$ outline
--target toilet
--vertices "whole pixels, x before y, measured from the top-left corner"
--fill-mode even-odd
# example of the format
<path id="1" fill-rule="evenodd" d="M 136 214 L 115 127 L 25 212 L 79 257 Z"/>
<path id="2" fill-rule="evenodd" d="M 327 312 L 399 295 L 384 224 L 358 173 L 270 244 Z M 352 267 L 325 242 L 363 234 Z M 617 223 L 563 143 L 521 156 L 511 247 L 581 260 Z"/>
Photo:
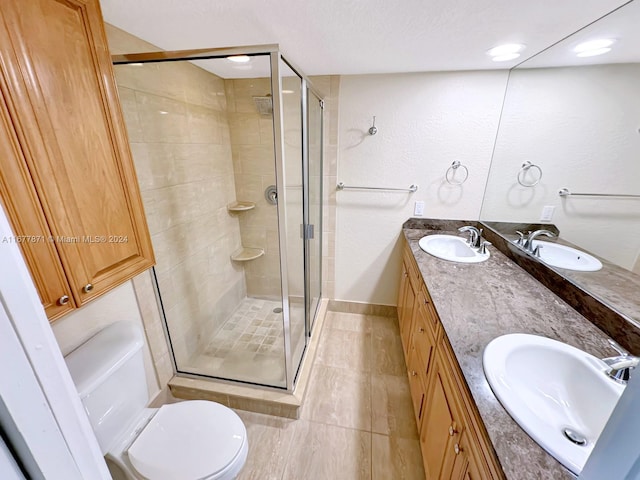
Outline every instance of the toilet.
<path id="1" fill-rule="evenodd" d="M 186 401 L 162 406 L 158 409 L 146 408 L 148 397 L 142 351 L 143 341 L 141 332 L 133 323 L 121 321 L 108 326 L 65 357 L 66 362 L 111 473 L 115 480 L 226 480 L 236 478 L 246 461 L 248 450 L 247 432 L 242 421 L 231 409 L 217 403 L 202 400 Z"/>

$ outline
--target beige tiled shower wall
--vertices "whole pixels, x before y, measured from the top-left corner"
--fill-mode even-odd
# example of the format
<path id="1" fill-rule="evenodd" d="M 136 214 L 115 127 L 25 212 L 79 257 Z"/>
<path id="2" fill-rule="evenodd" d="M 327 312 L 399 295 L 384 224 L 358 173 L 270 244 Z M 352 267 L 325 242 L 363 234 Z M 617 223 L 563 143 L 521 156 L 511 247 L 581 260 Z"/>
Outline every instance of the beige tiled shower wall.
<path id="1" fill-rule="evenodd" d="M 178 364 L 189 361 L 190 357 L 199 351 L 232 312 L 246 294 L 243 266 L 230 261 L 230 255 L 242 245 L 239 218 L 227 212 L 227 205 L 236 199 L 229 124 L 237 119 L 228 119 L 224 80 L 188 62 L 168 62 L 170 63 L 115 66 L 117 83 L 157 261 L 156 269 L 165 311 Z M 112 50 L 126 51 L 143 50 L 153 47 L 120 30 L 107 28 Z"/>
<path id="2" fill-rule="evenodd" d="M 237 214 L 243 246 L 250 248 L 262 248 L 265 252 L 263 257 L 244 263 L 247 294 L 251 297 L 277 299 L 281 298 L 277 207 L 266 202 L 264 192 L 267 187 L 276 183 L 272 115 L 262 115 L 258 112 L 253 97 L 264 97 L 271 94 L 270 78 L 255 78 L 251 79 L 229 79 L 224 81 L 227 101 L 228 117 L 233 162 L 235 185 L 238 200 L 255 202 L 255 209 L 242 212 Z M 263 60 L 268 64 L 270 58 L 265 56 Z"/>
<path id="3" fill-rule="evenodd" d="M 271 92 L 270 78 L 225 80 L 229 124 L 238 199 L 252 201 L 257 205 L 255 209 L 238 215 L 243 243 L 245 247 L 265 248 L 265 256 L 246 264 L 246 283 L 248 296 L 272 298 L 281 296 L 280 285 L 277 212 L 276 207 L 267 203 L 264 197 L 264 190 L 270 185 L 276 185 L 272 118 L 258 113 L 252 96 L 265 96 Z M 316 76 L 311 79 L 315 87 L 323 94 L 325 102 L 323 129 L 324 159 L 323 172 L 323 240 L 322 284 L 323 296 L 333 299 L 334 285 L 336 186 L 339 76 Z M 287 183 L 290 187 L 287 192 L 289 234 L 288 263 L 292 268 L 300 267 L 299 271 L 290 271 L 291 278 L 296 279 L 300 276 L 302 261 L 302 250 L 298 248 L 299 232 L 295 229 L 296 215 L 301 214 L 300 190 L 295 188 L 302 183 L 294 178 L 301 175 L 299 165 L 287 162 Z M 292 158 L 300 155 L 300 110 L 294 106 L 299 100 L 299 86 L 295 87 L 293 78 L 283 78 L 283 89 L 290 91 L 284 95 L 285 154 Z M 289 284 L 301 286 L 300 280 Z M 292 289 L 290 295 L 297 295 Z"/>

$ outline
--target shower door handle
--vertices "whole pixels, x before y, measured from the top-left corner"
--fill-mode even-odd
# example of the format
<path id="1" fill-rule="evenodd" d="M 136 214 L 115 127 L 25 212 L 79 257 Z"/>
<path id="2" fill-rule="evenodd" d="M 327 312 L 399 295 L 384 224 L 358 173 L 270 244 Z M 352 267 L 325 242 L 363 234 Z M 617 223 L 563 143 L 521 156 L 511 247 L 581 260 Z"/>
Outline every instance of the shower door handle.
<path id="1" fill-rule="evenodd" d="M 312 224 L 301 224 L 300 227 L 300 235 L 303 240 L 312 239 L 314 238 L 314 225 Z"/>

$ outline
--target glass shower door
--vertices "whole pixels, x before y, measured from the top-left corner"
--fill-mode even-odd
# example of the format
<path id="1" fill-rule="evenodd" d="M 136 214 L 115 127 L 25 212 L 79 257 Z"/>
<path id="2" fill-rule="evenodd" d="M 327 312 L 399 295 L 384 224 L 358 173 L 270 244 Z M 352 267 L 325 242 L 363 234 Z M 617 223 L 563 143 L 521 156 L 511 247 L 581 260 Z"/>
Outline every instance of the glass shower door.
<path id="1" fill-rule="evenodd" d="M 281 92 L 281 130 L 283 163 L 278 174 L 278 205 L 284 209 L 280 215 L 280 238 L 285 240 L 286 254 L 282 256 L 286 263 L 283 267 L 283 276 L 287 277 L 283 285 L 283 301 L 288 311 L 289 322 L 285 326 L 285 342 L 290 341 L 285 349 L 289 354 L 287 358 L 287 379 L 289 387 L 293 386 L 295 375 L 300 365 L 306 345 L 306 315 L 305 294 L 304 207 L 303 132 L 302 118 L 303 94 L 303 80 L 281 57 L 278 61 L 278 68 Z"/>
<path id="2" fill-rule="evenodd" d="M 308 288 L 307 294 L 308 332 L 310 336 L 321 296 L 322 272 L 322 198 L 323 184 L 322 180 L 323 108 L 323 102 L 309 88 L 307 100 L 308 161 L 308 205 L 307 266 Z"/>

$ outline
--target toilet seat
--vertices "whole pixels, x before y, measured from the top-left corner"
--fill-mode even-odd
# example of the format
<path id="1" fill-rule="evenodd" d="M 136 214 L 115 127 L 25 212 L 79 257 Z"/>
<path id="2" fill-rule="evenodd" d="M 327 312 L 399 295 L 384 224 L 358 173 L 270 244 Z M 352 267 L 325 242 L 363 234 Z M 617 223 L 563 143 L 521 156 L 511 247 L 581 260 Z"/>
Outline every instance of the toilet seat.
<path id="1" fill-rule="evenodd" d="M 150 480 L 173 480 L 177 478 L 187 480 L 209 480 L 235 477 L 244 463 L 248 449 L 245 425 L 234 411 L 224 406 L 210 401 L 194 400 L 162 406 L 130 446 L 127 452 L 131 465 L 142 476 Z"/>

